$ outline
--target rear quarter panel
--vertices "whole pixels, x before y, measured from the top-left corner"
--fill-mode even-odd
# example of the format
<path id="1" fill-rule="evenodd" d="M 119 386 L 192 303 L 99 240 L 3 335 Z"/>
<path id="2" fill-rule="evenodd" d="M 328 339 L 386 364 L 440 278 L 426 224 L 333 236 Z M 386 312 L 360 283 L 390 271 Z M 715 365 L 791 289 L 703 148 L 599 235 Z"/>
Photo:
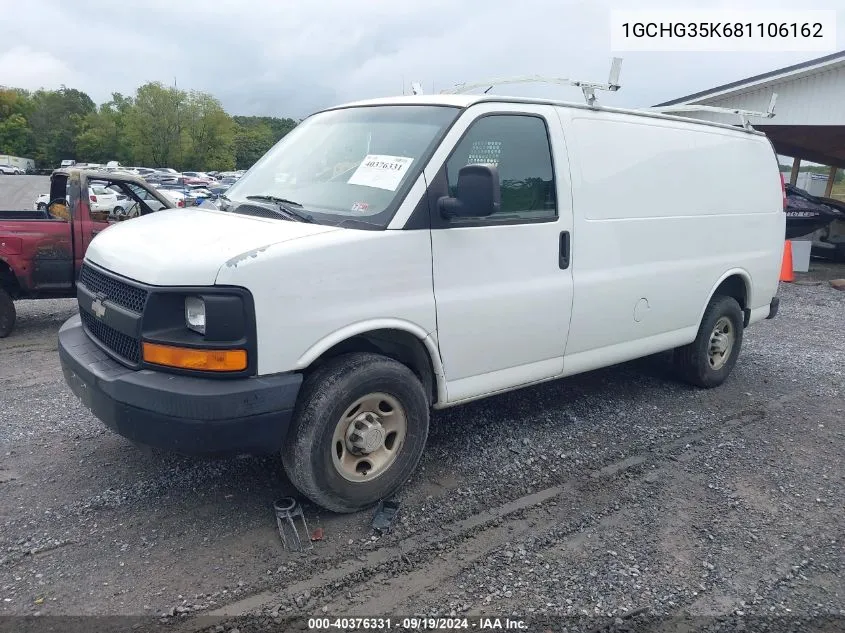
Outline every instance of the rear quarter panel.
<path id="1" fill-rule="evenodd" d="M 785 225 L 777 159 L 766 137 L 715 127 L 618 113 L 560 109 L 571 157 L 575 219 L 573 243 L 574 304 L 567 356 L 649 338 L 657 349 L 692 341 L 707 302 L 719 281 L 732 272 L 740 273 L 749 283 L 749 308 L 768 305 L 777 288 Z"/>

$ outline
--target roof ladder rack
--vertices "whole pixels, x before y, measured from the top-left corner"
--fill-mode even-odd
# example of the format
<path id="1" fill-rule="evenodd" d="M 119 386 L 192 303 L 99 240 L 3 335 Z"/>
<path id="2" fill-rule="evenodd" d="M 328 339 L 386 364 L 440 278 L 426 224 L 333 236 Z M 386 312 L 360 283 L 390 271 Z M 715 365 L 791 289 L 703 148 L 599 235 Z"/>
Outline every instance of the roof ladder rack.
<path id="1" fill-rule="evenodd" d="M 528 83 L 545 83 L 577 87 L 581 88 L 587 105 L 596 106 L 595 90 L 617 91 L 620 87 L 619 80 L 622 58 L 614 57 L 612 63 L 608 83 L 596 83 L 557 77 L 547 77 L 539 75 L 531 75 L 492 79 L 485 81 L 458 84 L 450 89 L 441 90 L 441 94 L 464 94 L 479 88 L 486 88 L 485 94 L 496 85 Z"/>
<path id="2" fill-rule="evenodd" d="M 778 94 L 773 92 L 766 112 L 760 112 L 748 110 L 727 108 L 712 106 L 691 104 L 685 105 L 659 106 L 648 108 L 645 110 L 669 114 L 680 112 L 711 112 L 719 114 L 734 114 L 740 117 L 742 127 L 746 129 L 753 129 L 748 119 L 752 117 L 765 118 L 772 118 L 775 116 L 774 109 Z"/>

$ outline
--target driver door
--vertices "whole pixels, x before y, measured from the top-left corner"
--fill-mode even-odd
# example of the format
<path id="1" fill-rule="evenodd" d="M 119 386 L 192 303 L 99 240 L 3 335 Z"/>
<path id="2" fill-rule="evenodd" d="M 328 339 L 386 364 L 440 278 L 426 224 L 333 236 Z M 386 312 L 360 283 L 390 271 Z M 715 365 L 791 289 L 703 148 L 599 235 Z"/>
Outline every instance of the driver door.
<path id="1" fill-rule="evenodd" d="M 458 173 L 462 166 L 482 163 L 497 166 L 501 190 L 501 210 L 487 217 L 446 219 L 433 207 L 431 237 L 438 340 L 446 377 L 449 402 L 461 401 L 561 375 L 574 291 L 568 250 L 573 221 L 568 161 L 559 117 L 550 105 L 487 103 L 471 107 L 450 131 L 441 147 L 455 147 L 439 166 L 433 158 L 425 174 L 436 191 L 431 200 L 443 195 L 454 196 Z"/>
<path id="2" fill-rule="evenodd" d="M 72 237 L 72 210 L 67 201 L 74 199 L 69 195 L 68 180 L 64 175 L 52 176 L 47 210 L 48 218 L 43 227 L 44 234 L 40 240 L 32 262 L 32 281 L 33 289 L 47 293 L 61 293 L 72 288 L 74 277 L 74 241 Z"/>

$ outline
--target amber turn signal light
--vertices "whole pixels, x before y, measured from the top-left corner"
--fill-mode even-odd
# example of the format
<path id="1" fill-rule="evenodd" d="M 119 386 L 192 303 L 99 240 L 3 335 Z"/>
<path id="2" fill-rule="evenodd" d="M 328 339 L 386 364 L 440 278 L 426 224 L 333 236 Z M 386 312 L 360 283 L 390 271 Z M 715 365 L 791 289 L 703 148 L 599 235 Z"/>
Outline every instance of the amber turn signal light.
<path id="1" fill-rule="evenodd" d="M 143 355 L 144 361 L 153 364 L 184 369 L 222 372 L 229 371 L 241 371 L 247 368 L 247 350 L 239 349 L 216 350 L 187 348 L 143 342 Z"/>

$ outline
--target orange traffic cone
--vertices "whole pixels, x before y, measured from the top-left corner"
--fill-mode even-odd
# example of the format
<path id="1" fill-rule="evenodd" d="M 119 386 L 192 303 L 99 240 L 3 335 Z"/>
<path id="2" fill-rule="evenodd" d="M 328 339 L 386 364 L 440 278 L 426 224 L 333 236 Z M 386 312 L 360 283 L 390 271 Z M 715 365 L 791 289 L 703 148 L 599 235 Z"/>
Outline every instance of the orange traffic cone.
<path id="1" fill-rule="evenodd" d="M 786 239 L 784 249 L 780 277 L 780 281 L 785 282 L 793 282 L 795 279 L 793 267 L 792 245 L 790 241 Z"/>

